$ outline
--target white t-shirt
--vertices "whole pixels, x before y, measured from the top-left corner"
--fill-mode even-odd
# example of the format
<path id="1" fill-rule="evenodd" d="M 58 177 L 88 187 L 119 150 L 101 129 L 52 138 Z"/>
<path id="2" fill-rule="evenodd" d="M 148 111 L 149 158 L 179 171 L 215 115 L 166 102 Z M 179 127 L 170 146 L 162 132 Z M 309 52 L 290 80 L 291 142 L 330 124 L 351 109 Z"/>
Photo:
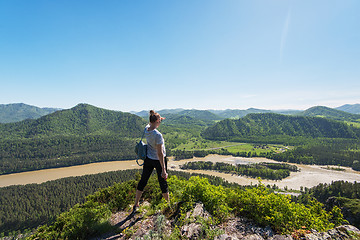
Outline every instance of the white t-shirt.
<path id="1" fill-rule="evenodd" d="M 162 150 L 165 158 L 166 154 L 165 145 L 164 139 L 161 133 L 156 129 L 149 131 L 148 132 L 148 128 L 151 126 L 147 124 L 146 128 L 145 135 L 147 142 L 147 157 L 154 160 L 159 160 L 158 157 L 156 147 L 157 144 L 162 144 Z"/>

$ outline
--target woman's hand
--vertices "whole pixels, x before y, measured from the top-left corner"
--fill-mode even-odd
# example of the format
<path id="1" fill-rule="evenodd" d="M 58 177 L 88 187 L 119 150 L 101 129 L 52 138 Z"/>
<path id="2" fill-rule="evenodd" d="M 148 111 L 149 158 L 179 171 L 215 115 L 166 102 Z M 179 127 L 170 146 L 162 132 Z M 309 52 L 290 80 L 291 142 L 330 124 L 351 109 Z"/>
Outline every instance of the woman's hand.
<path id="1" fill-rule="evenodd" d="M 166 181 L 168 176 L 168 175 L 166 171 L 167 170 L 163 170 L 161 174 L 161 177 L 165 179 Z"/>

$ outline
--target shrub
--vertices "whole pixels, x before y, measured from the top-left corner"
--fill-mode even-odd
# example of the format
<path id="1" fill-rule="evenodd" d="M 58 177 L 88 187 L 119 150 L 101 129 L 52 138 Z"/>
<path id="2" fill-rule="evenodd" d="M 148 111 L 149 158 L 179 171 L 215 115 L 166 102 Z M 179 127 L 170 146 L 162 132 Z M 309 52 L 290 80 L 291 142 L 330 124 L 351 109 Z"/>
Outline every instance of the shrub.
<path id="1" fill-rule="evenodd" d="M 276 232 L 283 233 L 289 233 L 298 229 L 304 228 L 309 229 L 315 229 L 319 231 L 324 231 L 335 226 L 331 222 L 332 214 L 327 212 L 323 209 L 323 205 L 319 202 L 314 200 L 307 206 L 293 202 L 291 200 L 290 195 L 285 195 L 272 193 L 261 184 L 256 188 L 236 191 L 232 192 L 229 198 L 229 205 L 234 208 L 236 212 L 251 218 L 262 225 L 270 225 Z"/>
<path id="2" fill-rule="evenodd" d="M 37 233 L 30 237 L 30 239 L 88 239 L 88 237 L 102 233 L 108 231 L 111 227 L 107 221 L 111 213 L 107 206 L 107 205 L 99 203 L 93 202 L 88 202 L 82 205 L 77 205 L 73 208 L 66 212 L 61 214 L 51 226 L 44 226 L 38 229 Z"/>

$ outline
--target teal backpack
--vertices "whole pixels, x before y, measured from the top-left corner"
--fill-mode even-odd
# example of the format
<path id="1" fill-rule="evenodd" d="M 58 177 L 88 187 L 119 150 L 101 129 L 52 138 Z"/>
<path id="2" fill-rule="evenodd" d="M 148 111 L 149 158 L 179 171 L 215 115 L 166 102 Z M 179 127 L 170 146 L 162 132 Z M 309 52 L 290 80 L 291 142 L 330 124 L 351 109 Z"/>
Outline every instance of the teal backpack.
<path id="1" fill-rule="evenodd" d="M 141 166 L 145 163 L 140 164 L 138 160 L 141 159 L 141 160 L 145 160 L 147 156 L 147 144 L 145 144 L 142 140 L 144 136 L 146 129 L 146 127 L 140 141 L 136 144 L 135 148 L 135 152 L 137 155 L 137 157 L 136 161 L 139 166 Z"/>

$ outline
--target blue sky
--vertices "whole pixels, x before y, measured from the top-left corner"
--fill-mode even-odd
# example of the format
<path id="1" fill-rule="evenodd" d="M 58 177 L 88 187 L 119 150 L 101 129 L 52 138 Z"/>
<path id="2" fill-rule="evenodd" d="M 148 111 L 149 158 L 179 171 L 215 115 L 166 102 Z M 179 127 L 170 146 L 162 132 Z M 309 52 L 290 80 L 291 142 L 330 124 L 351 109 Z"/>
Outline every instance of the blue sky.
<path id="1" fill-rule="evenodd" d="M 252 107 L 266 109 L 304 109 L 317 105 L 336 107 L 345 104 L 360 103 L 360 0 L 251 0 L 154 0 L 150 1 L 118 0 L 95 1 L 41 0 L 0 0 L 0 104 L 17 103 L 21 102 L 41 107 L 71 108 L 79 103 L 87 103 L 103 108 L 122 111 L 159 110 L 168 108 L 225 109 L 246 109 Z"/>

